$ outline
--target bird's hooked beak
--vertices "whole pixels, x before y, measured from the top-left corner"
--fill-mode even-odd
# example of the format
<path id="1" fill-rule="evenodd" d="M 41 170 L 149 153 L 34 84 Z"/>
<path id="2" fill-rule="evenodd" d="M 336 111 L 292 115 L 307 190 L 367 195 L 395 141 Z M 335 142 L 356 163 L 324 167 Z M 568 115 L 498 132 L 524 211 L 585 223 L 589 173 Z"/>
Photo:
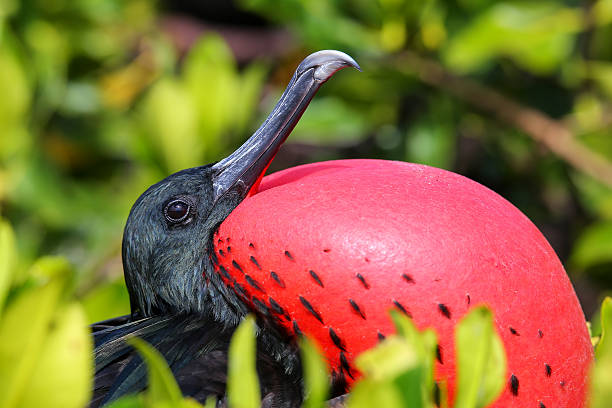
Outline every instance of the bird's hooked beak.
<path id="1" fill-rule="evenodd" d="M 256 132 L 240 147 L 236 151 L 226 158 L 213 165 L 215 173 L 213 177 L 214 201 L 216 202 L 228 192 L 233 192 L 243 199 L 248 195 L 256 191 L 261 180 L 269 165 L 281 146 L 295 126 L 320 86 L 339 70 L 349 66 L 361 70 L 356 61 L 348 55 L 342 52 L 333 50 L 322 50 L 314 53 L 305 58 L 299 65 L 285 91 L 269 116 Z"/>

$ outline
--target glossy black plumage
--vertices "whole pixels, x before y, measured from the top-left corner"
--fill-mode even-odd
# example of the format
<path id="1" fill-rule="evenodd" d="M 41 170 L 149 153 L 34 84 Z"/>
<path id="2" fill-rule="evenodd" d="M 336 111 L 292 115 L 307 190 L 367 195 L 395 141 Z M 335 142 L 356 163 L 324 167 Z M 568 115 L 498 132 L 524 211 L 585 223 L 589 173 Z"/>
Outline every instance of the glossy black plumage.
<path id="1" fill-rule="evenodd" d="M 214 319 L 192 315 L 156 316 L 133 321 L 129 315 L 94 324 L 92 328 L 96 349 L 96 375 L 91 407 L 98 407 L 123 395 L 134 393 L 144 390 L 146 386 L 146 368 L 138 353 L 125 343 L 126 337 L 137 336 L 152 344 L 166 359 L 184 395 L 189 396 L 203 403 L 209 395 L 220 397 L 219 406 L 225 406 L 225 396 L 227 365 L 227 352 L 233 329 L 225 327 Z M 278 348 L 273 352 L 269 347 L 274 341 L 267 336 L 259 336 L 256 356 L 262 396 L 266 407 L 286 408 L 299 406 L 302 396 L 299 358 L 295 347 L 290 344 L 278 355 Z M 279 361 L 293 361 L 290 365 L 278 363 Z M 286 344 L 278 338 L 275 344 Z"/>

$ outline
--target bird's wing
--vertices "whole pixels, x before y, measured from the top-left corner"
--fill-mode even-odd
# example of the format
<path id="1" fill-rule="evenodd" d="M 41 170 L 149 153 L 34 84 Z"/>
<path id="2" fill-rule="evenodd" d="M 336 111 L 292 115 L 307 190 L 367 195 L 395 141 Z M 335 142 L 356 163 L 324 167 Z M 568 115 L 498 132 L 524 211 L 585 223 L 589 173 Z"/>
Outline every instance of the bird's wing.
<path id="1" fill-rule="evenodd" d="M 125 341 L 129 338 L 136 336 L 148 342 L 162 354 L 175 375 L 188 363 L 203 358 L 211 363 L 213 357 L 208 355 L 213 351 L 227 349 L 232 332 L 210 319 L 197 319 L 186 316 L 155 316 L 134 321 L 126 317 L 122 317 L 99 323 L 92 326 L 95 348 L 96 369 L 94 391 L 91 406 L 95 407 L 103 405 L 124 395 L 138 392 L 146 388 L 147 380 L 147 369 L 138 353 Z M 209 395 L 218 390 L 221 395 L 224 391 L 224 387 L 208 387 Z"/>
<path id="2" fill-rule="evenodd" d="M 207 397 L 215 396 L 222 400 L 225 394 L 227 367 L 227 353 L 233 329 L 228 328 L 212 319 L 202 316 L 181 315 L 177 316 L 156 316 L 133 321 L 128 315 L 91 325 L 95 346 L 96 371 L 93 397 L 90 406 L 99 407 L 124 395 L 136 393 L 145 389 L 147 385 L 147 369 L 139 355 L 126 341 L 130 337 L 137 336 L 148 342 L 162 354 L 173 372 L 184 395 L 190 396 L 204 403 Z M 257 366 L 263 399 L 271 402 L 271 407 L 287 408 L 300 406 L 302 397 L 301 374 L 297 352 L 294 347 L 288 345 L 284 351 L 270 349 L 269 344 L 274 343 L 271 339 L 259 336 L 257 340 Z M 295 360 L 298 365 L 289 371 L 286 366 L 287 360 Z"/>

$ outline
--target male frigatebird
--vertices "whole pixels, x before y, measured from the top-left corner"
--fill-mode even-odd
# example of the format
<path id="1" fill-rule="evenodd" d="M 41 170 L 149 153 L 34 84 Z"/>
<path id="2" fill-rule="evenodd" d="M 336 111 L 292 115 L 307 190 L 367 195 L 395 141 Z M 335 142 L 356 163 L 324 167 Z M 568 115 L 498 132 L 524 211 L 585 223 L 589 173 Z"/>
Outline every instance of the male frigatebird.
<path id="1" fill-rule="evenodd" d="M 96 370 L 93 406 L 102 405 L 126 394 L 140 391 L 146 387 L 146 368 L 136 352 L 124 342 L 129 336 L 139 336 L 157 348 L 169 363 L 184 393 L 201 401 L 211 394 L 222 398 L 225 392 L 226 354 L 232 332 L 250 308 L 240 300 L 235 291 L 227 286 L 213 267 L 213 235 L 219 225 L 252 190 L 256 189 L 268 166 L 282 144 L 294 127 L 320 86 L 337 71 L 345 67 L 360 67 L 351 57 L 339 51 L 319 51 L 307 57 L 298 67 L 280 100 L 264 123 L 238 150 L 220 162 L 177 172 L 149 188 L 141 195 L 132 208 L 124 231 L 122 253 L 125 278 L 130 298 L 132 315 L 93 324 Z M 300 364 L 294 343 L 282 332 L 262 319 L 258 342 L 257 361 L 265 405 L 279 407 L 293 407 L 301 402 Z"/>
<path id="2" fill-rule="evenodd" d="M 333 397 L 360 376 L 353 363 L 355 357 L 394 331 L 387 311 L 392 308 L 411 317 L 418 328 L 433 327 L 438 335 L 435 378 L 446 383 L 451 406 L 462 374 L 456 370 L 454 327 L 473 306 L 484 304 L 491 309 L 507 355 L 507 386 L 492 407 L 584 407 L 588 368 L 592 360 L 592 349 L 581 308 L 561 263 L 542 234 L 517 208 L 489 189 L 460 175 L 423 165 L 377 160 L 341 160 L 294 167 L 261 179 L 267 167 L 318 88 L 340 68 L 358 65 L 347 55 L 333 50 L 312 54 L 301 63 L 277 106 L 259 130 L 233 154 L 216 164 L 181 171 L 151 187 L 134 204 L 124 232 L 123 262 L 133 315 L 95 325 L 96 361 L 95 406 L 146 387 L 146 368 L 124 340 L 134 334 L 153 344 L 169 362 L 184 393 L 202 400 L 208 395 L 224 396 L 227 345 L 233 329 L 247 313 L 254 312 L 259 319 L 257 356 L 264 406 L 298 406 L 302 398 L 300 361 L 293 340 L 303 333 L 314 339 L 321 347 L 332 373 Z"/>

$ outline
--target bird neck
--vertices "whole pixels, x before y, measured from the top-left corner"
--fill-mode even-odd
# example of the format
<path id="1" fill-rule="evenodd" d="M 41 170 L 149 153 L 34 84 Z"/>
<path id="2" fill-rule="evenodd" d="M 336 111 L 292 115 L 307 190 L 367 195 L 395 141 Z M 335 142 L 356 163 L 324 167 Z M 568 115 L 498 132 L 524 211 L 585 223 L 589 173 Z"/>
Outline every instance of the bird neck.
<path id="1" fill-rule="evenodd" d="M 210 256 L 203 260 L 203 282 L 204 290 L 202 293 L 202 301 L 201 303 L 203 311 L 212 315 L 214 319 L 228 326 L 237 326 L 244 317 L 250 312 L 245 302 L 241 302 L 234 290 L 224 283 L 219 273 L 217 273 L 213 265 L 216 261 L 216 257 L 214 254 L 214 249 L 211 244 L 209 251 Z"/>

